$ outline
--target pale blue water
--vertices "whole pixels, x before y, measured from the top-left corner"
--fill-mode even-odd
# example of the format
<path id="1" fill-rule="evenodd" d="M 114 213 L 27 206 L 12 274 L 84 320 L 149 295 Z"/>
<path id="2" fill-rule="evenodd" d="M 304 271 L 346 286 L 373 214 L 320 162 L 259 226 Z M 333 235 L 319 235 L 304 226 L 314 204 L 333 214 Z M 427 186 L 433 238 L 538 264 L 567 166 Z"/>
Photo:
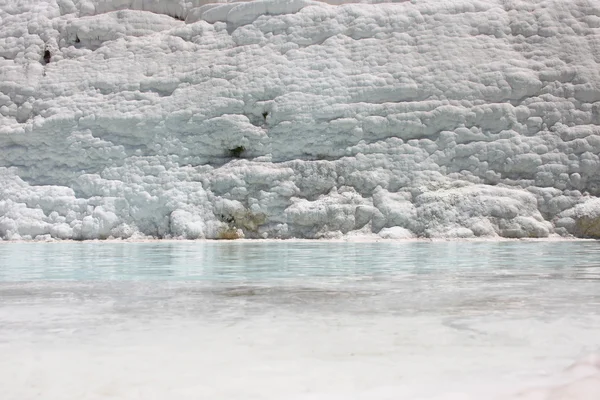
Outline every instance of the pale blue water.
<path id="1" fill-rule="evenodd" d="M 362 277 L 366 278 L 442 274 L 500 277 L 515 276 L 562 277 L 566 279 L 600 279 L 600 243 L 591 241 L 539 242 L 401 242 L 397 243 L 311 242 L 238 242 L 187 242 L 107 243 L 90 242 L 74 243 L 6 243 L 0 245 L 0 281 L 70 280 L 81 281 L 110 280 L 165 280 L 241 281 L 264 282 L 282 280 L 312 281 L 317 280 L 352 280 Z"/>
<path id="2" fill-rule="evenodd" d="M 236 241 L 232 242 L 64 243 L 0 243 L 0 396 L 1 400 L 54 399 L 60 400 L 135 399 L 153 400 L 214 398 L 221 399 L 380 400 L 393 399 L 420 400 L 491 399 L 545 378 L 545 387 L 576 359 L 600 351 L 600 241 L 544 242 L 513 241 L 507 242 L 266 242 Z"/>

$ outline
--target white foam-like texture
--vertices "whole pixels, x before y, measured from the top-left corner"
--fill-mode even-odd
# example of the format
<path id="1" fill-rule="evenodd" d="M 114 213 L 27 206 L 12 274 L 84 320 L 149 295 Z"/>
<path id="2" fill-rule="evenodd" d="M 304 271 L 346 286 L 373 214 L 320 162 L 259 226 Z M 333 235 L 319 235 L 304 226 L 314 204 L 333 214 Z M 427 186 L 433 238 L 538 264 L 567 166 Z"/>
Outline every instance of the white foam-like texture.
<path id="1" fill-rule="evenodd" d="M 503 237 L 594 236 L 600 220 L 600 5 L 597 1 L 521 0 L 420 0 L 374 4 L 331 4 L 308 0 L 266 0 L 210 3 L 199 0 L 42 0 L 0 3 L 0 239 L 62 238 L 75 239 L 148 237 L 217 238 L 329 238 L 370 236 L 393 239 L 420 237 Z"/>

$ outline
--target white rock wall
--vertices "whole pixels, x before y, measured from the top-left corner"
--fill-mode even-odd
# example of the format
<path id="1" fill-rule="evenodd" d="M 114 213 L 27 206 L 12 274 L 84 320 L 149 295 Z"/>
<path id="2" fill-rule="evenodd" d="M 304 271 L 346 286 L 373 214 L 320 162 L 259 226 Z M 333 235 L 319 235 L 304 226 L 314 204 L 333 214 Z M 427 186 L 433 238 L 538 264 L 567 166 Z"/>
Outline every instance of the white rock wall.
<path id="1" fill-rule="evenodd" d="M 376 235 L 387 238 L 504 236 L 509 237 L 585 236 L 578 221 L 600 216 L 600 2 L 593 0 L 462 0 L 448 1 L 426 0 L 379 4 L 329 4 L 307 0 L 267 0 L 213 4 L 197 0 L 33 0 L 25 2 L 0 1 L 0 239 L 141 237 L 228 238 L 236 237 L 305 238 Z"/>

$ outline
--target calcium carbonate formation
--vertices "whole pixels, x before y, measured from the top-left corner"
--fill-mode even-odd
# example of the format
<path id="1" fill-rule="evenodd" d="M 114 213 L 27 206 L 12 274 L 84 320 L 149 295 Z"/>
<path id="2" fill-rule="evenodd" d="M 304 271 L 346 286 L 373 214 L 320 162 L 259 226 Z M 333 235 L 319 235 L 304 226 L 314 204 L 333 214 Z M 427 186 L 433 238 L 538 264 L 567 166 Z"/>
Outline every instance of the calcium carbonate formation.
<path id="1" fill-rule="evenodd" d="M 404 238 L 600 236 L 600 3 L 596 0 L 420 0 L 372 4 L 337 4 L 306 0 L 264 0 L 207 4 L 205 0 L 0 0 L 0 239 L 189 238 L 320 238 L 359 237 Z"/>

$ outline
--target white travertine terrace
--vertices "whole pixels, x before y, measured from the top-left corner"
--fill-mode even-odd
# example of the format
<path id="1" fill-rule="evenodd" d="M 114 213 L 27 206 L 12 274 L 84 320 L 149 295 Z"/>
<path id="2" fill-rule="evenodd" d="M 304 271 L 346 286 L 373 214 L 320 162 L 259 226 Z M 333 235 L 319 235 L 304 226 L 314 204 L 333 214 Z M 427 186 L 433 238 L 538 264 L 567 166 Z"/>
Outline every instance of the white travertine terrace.
<path id="1" fill-rule="evenodd" d="M 169 238 L 336 238 L 346 236 L 394 238 L 600 236 L 600 2 L 593 0 L 432 0 L 371 4 L 330 4 L 308 0 L 265 0 L 225 3 L 186 0 L 5 0 L 0 2 L 0 239 L 10 239 Z"/>

